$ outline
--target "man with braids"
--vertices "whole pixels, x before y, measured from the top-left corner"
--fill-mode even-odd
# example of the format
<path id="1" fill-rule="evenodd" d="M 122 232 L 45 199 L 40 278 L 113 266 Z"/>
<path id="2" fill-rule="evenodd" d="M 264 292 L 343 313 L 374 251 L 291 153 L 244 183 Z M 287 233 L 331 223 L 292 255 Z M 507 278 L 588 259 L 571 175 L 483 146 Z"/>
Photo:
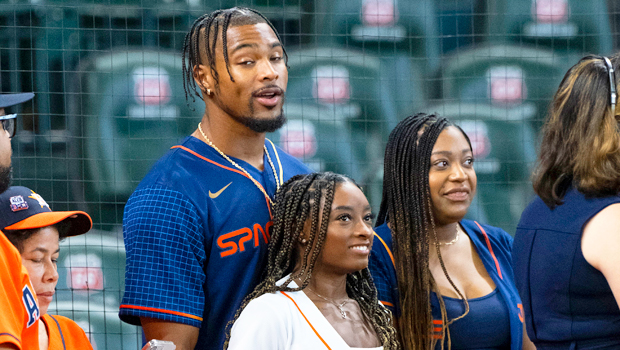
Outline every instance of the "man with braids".
<path id="1" fill-rule="evenodd" d="M 395 330 L 392 325 L 391 315 L 378 301 L 376 291 L 368 270 L 368 258 L 373 240 L 371 207 L 360 188 L 350 179 L 333 173 L 316 173 L 296 176 L 283 185 L 277 194 L 274 206 L 274 223 L 268 255 L 268 262 L 263 280 L 247 298 L 236 315 L 227 346 L 228 350 L 250 349 L 262 350 L 373 349 L 398 349 Z"/>
<path id="2" fill-rule="evenodd" d="M 272 222 L 271 201 L 278 187 L 291 176 L 308 172 L 308 168 L 294 158 L 284 153 L 265 138 L 265 133 L 277 130 L 284 122 L 282 108 L 288 77 L 285 52 L 279 36 L 267 19 L 254 10 L 241 8 L 214 11 L 197 19 L 185 39 L 183 70 L 187 97 L 197 95 L 205 101 L 205 111 L 196 131 L 157 162 L 129 199 L 124 212 L 124 236 L 127 255 L 125 294 L 119 311 L 122 321 L 142 326 L 147 340 L 156 339 L 173 341 L 178 349 L 221 349 L 225 338 L 224 328 L 246 295 L 257 285 L 265 260 Z"/>
<path id="3" fill-rule="evenodd" d="M 476 191 L 477 181 L 471 144 L 466 134 L 447 120 L 434 115 L 419 114 L 405 119 L 391 132 L 385 152 L 383 194 L 376 230 L 376 241 L 371 254 L 369 267 L 378 290 L 379 299 L 396 313 L 399 336 L 405 349 L 516 349 L 529 348 L 531 343 L 524 335 L 523 315 L 520 299 L 513 282 L 511 259 L 512 238 L 503 230 L 464 219 Z"/>

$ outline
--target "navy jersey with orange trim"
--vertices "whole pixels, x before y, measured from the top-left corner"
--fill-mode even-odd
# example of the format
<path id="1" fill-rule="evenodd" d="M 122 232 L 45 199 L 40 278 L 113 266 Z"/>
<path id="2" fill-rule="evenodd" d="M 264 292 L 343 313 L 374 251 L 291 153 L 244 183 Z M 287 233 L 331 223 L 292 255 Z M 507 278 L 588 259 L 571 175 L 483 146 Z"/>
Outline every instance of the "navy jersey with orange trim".
<path id="1" fill-rule="evenodd" d="M 120 308 L 120 316 L 123 321 L 139 325 L 139 317 L 150 317 L 200 327 L 200 332 L 196 349 L 221 349 L 225 338 L 224 329 L 243 299 L 257 284 L 264 265 L 272 220 L 268 200 L 254 183 L 210 146 L 194 137 L 188 137 L 159 160 L 143 180 L 127 202 L 123 222 L 124 237 L 127 256 L 125 292 Z M 307 167 L 266 140 L 265 144 L 280 180 L 285 181 L 294 175 L 309 172 Z M 276 180 L 266 155 L 262 172 L 242 160 L 232 158 L 255 178 L 271 197 L 276 193 Z"/>
<path id="2" fill-rule="evenodd" d="M 0 232 L 0 338 L 0 345 L 11 344 L 18 349 L 39 349 L 38 333 L 39 319 L 40 315 L 35 293 L 26 270 L 22 263 L 19 252 L 9 241 L 4 234 Z"/>
<path id="3" fill-rule="evenodd" d="M 486 225 L 481 225 L 474 221 L 462 220 L 461 225 L 474 245 L 479 256 L 507 306 L 510 322 L 511 350 L 522 349 L 523 333 L 523 324 L 524 318 L 522 304 L 514 283 L 511 254 L 512 244 L 512 237 L 502 230 L 498 228 Z M 399 318 L 400 312 L 398 301 L 397 277 L 391 254 L 392 242 L 392 233 L 388 226 L 385 224 L 375 228 L 376 237 L 369 260 L 369 269 L 377 288 L 379 300 Z M 434 331 L 441 332 L 441 315 L 438 309 L 438 305 L 431 300 L 431 306 L 436 326 Z"/>

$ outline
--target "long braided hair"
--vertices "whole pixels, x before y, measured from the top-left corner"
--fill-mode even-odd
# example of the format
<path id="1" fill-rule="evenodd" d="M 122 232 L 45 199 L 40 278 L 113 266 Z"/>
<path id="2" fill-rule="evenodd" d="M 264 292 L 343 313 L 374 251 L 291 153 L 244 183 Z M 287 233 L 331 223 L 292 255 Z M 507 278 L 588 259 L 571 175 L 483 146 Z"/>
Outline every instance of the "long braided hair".
<path id="1" fill-rule="evenodd" d="M 274 221 L 268 251 L 268 259 L 262 282 L 246 298 L 232 320 L 227 326 L 227 337 L 224 348 L 228 347 L 232 325 L 238 318 L 244 308 L 253 300 L 264 294 L 280 291 L 301 291 L 309 285 L 313 270 L 325 242 L 333 198 L 338 185 L 347 182 L 356 183 L 352 180 L 342 175 L 326 172 L 294 176 L 284 184 L 277 192 L 274 203 Z M 348 296 L 357 302 L 365 317 L 372 326 L 385 350 L 399 349 L 396 332 L 392 324 L 391 313 L 378 302 L 377 292 L 368 269 L 364 269 L 347 275 L 346 287 Z M 307 243 L 300 262 L 297 249 L 299 238 L 307 233 Z M 302 279 L 301 285 L 296 288 L 287 287 L 293 279 Z M 282 285 L 276 285 L 277 281 L 288 275 L 292 274 Z M 304 231 L 304 226 L 309 222 L 309 233 Z M 300 266 L 299 270 L 293 273 L 295 265 Z"/>
<path id="2" fill-rule="evenodd" d="M 400 122 L 391 133 L 386 147 L 384 165 L 383 195 L 376 226 L 389 222 L 393 239 L 393 249 L 398 286 L 401 315 L 398 324 L 399 335 L 404 349 L 423 350 L 434 349 L 438 339 L 433 334 L 433 320 L 431 310 L 430 291 L 436 292 L 440 305 L 442 320 L 441 342 L 443 350 L 446 337 L 450 348 L 449 324 L 465 316 L 469 311 L 469 305 L 461 292 L 452 281 L 444 265 L 437 241 L 429 183 L 430 157 L 438 136 L 447 126 L 454 126 L 447 119 L 434 115 L 420 114 L 409 117 Z M 465 313 L 456 319 L 448 320 L 444 302 L 430 271 L 429 264 L 429 255 L 431 236 L 443 271 L 448 280 L 456 292 L 465 302 Z M 463 132 L 467 141 L 472 146 L 467 135 Z"/>
<path id="3" fill-rule="evenodd" d="M 241 7 L 236 7 L 228 9 L 218 10 L 201 16 L 195 20 L 190 30 L 185 36 L 184 43 L 182 61 L 183 83 L 186 98 L 188 101 L 190 95 L 195 102 L 194 94 L 203 100 L 193 76 L 193 68 L 198 65 L 205 64 L 204 60 L 206 59 L 215 82 L 215 88 L 217 88 L 219 83 L 219 75 L 216 69 L 216 57 L 215 53 L 218 39 L 218 34 L 221 38 L 223 47 L 223 55 L 226 65 L 227 72 L 232 82 L 235 81 L 230 72 L 227 45 L 227 31 L 229 27 L 265 23 L 269 25 L 281 43 L 281 38 L 274 26 L 267 18 L 257 11 L 249 8 Z M 288 61 L 288 55 L 282 46 L 286 64 Z"/>

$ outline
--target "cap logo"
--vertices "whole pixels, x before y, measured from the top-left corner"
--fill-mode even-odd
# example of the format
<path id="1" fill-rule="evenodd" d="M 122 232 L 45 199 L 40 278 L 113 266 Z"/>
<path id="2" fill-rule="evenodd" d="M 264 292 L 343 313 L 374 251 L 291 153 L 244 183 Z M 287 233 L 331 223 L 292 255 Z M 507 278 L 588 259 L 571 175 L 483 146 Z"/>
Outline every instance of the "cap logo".
<path id="1" fill-rule="evenodd" d="M 38 194 L 31 190 L 32 194 L 32 195 L 27 198 L 31 198 L 37 200 L 41 208 L 46 207 L 51 210 L 49 206 L 43 198 Z"/>
<path id="2" fill-rule="evenodd" d="M 15 212 L 28 209 L 28 204 L 21 195 L 17 195 L 17 196 L 10 197 L 10 206 L 12 211 Z"/>

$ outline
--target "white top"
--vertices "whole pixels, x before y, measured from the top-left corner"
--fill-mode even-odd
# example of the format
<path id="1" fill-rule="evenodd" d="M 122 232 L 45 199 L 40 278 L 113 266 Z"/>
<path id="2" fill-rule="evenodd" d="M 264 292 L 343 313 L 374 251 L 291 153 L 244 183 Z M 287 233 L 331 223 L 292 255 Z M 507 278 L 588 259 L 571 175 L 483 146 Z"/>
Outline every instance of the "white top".
<path id="1" fill-rule="evenodd" d="M 384 347 L 368 348 L 353 348 L 348 345 L 303 291 L 297 292 L 280 292 L 265 294 L 251 301 L 242 312 L 232 328 L 228 350 L 248 349 L 261 350 L 315 350 L 319 349 L 344 350 L 382 350 Z M 288 276 L 277 282 L 278 286 L 287 280 Z M 292 281 L 289 285 L 292 289 L 298 286 Z"/>

